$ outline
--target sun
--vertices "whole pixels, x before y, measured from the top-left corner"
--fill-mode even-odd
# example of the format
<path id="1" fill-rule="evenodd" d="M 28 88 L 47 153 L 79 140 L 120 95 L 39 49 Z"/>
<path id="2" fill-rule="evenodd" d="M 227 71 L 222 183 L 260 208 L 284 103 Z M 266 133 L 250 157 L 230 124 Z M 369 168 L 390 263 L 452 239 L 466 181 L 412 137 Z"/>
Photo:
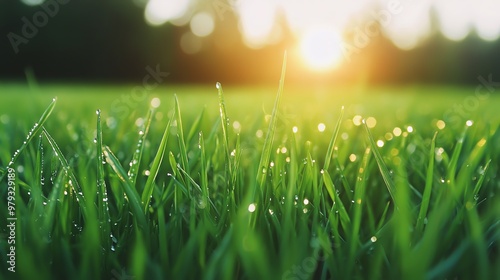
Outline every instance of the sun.
<path id="1" fill-rule="evenodd" d="M 311 69 L 319 71 L 324 71 L 333 69 L 337 67 L 341 64 L 343 56 L 342 47 L 342 39 L 339 33 L 333 29 L 325 27 L 313 27 L 308 30 L 300 40 L 300 52 L 304 61 Z"/>

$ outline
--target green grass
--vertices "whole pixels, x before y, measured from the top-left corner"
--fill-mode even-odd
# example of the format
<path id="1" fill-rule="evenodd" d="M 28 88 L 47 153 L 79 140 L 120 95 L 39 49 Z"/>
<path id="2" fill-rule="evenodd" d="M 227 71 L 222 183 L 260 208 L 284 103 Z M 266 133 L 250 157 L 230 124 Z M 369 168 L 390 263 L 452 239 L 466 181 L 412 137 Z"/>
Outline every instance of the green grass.
<path id="1" fill-rule="evenodd" d="M 130 87 L 44 85 L 30 90 L 18 84 L 4 85 L 0 115 L 0 220 L 7 221 L 7 179 L 9 167 L 16 170 L 16 273 L 7 271 L 8 229 L 2 225 L 0 243 L 1 279 L 131 279 L 235 279 L 497 279 L 500 275 L 500 202 L 499 198 L 500 120 L 497 113 L 500 97 L 492 95 L 474 108 L 448 121 L 446 112 L 474 94 L 474 88 L 418 87 L 370 89 L 363 87 L 325 89 L 317 88 L 288 88 L 282 79 L 276 96 L 274 87 L 204 87 L 168 86 L 152 92 L 148 97 L 128 105 L 126 115 L 114 110 L 113 102 L 130 93 Z M 160 97 L 162 103 L 157 109 L 149 106 L 152 97 Z M 437 120 L 447 120 L 445 128 L 437 128 Z M 326 126 L 324 132 L 317 129 L 320 122 Z M 472 127 L 465 124 L 466 120 L 474 120 Z M 361 124 L 359 115 L 368 121 Z"/>

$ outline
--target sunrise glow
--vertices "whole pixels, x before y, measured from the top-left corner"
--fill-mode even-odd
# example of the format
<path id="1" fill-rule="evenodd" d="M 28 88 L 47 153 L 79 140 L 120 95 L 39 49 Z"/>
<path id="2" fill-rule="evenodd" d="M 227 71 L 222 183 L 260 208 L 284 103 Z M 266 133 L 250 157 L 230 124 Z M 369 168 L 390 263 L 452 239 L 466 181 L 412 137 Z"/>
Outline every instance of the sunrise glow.
<path id="1" fill-rule="evenodd" d="M 305 34 L 301 40 L 300 48 L 300 52 L 305 63 L 311 68 L 315 70 L 326 70 L 331 69 L 337 66 L 341 63 L 343 55 L 341 47 L 342 40 L 340 35 L 335 30 L 324 27 L 313 27 Z"/>

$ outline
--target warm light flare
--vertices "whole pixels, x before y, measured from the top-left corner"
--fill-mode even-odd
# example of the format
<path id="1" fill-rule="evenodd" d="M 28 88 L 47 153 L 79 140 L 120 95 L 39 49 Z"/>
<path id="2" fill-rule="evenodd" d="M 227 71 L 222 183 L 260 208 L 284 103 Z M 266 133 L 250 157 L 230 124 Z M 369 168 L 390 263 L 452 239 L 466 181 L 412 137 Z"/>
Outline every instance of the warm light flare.
<path id="1" fill-rule="evenodd" d="M 342 40 L 338 32 L 332 29 L 324 27 L 311 27 L 301 40 L 300 49 L 301 54 L 307 65 L 314 70 L 329 70 L 334 68 L 340 64 L 343 58 L 342 45 Z"/>
<path id="2" fill-rule="evenodd" d="M 198 37 L 204 37 L 210 35 L 214 29 L 216 20 L 224 20 L 224 13 L 235 13 L 243 42 L 250 48 L 260 48 L 280 42 L 286 34 L 291 34 L 296 41 L 304 59 L 310 67 L 316 70 L 332 69 L 340 63 L 343 54 L 339 49 L 348 44 L 360 49 L 368 45 L 375 37 L 384 36 L 392 41 L 397 47 L 408 50 L 419 46 L 437 31 L 441 33 L 450 40 L 459 41 L 465 39 L 472 31 L 485 41 L 493 41 L 500 38 L 500 17 L 496 14 L 500 5 L 498 0 L 467 0 L 463 1 L 445 0 L 438 1 L 426 0 L 419 1 L 367 0 L 349 1 L 301 0 L 237 0 L 215 1 L 210 5 L 203 5 L 200 1 L 188 0 L 146 0 L 145 18 L 148 23 L 155 26 L 169 22 L 178 26 L 190 24 L 191 32 Z M 356 33 L 353 40 L 339 43 L 341 35 L 352 31 Z M 22 0 L 32 6 L 42 2 L 37 0 Z M 379 28 L 374 32 L 374 26 L 378 24 Z M 187 53 L 196 53 L 188 48 Z M 198 9 L 201 5 L 206 9 Z"/>

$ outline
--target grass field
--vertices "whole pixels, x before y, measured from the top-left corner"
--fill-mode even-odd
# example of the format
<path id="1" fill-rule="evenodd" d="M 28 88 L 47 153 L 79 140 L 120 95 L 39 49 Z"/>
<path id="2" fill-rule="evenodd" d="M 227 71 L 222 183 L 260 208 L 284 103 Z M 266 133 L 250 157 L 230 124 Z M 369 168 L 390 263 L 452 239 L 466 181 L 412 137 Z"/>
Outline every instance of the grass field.
<path id="1" fill-rule="evenodd" d="M 325 89 L 284 87 L 283 91 L 268 87 L 239 87 L 191 86 L 164 86 L 140 96 L 132 94 L 132 86 L 45 85 L 33 87 L 17 84 L 0 85 L 0 218 L 2 222 L 0 245 L 0 279 L 498 279 L 500 275 L 500 181 L 498 177 L 500 158 L 500 95 L 475 93 L 475 88 L 446 87 L 340 88 Z M 12 252 L 15 248 L 15 272 L 9 271 Z M 7 227 L 14 218 L 15 226 Z"/>

